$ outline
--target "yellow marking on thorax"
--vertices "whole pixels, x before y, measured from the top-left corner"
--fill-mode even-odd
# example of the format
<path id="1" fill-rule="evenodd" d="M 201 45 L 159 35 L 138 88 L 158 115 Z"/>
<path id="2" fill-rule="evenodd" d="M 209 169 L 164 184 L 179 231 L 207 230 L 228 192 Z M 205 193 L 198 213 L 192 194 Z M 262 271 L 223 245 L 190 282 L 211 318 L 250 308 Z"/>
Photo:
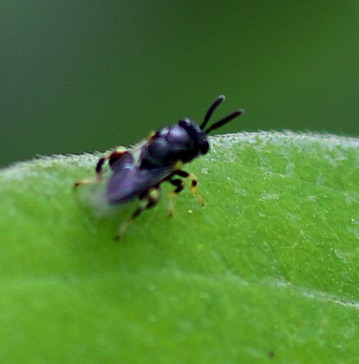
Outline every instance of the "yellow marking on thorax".
<path id="1" fill-rule="evenodd" d="M 173 170 L 181 170 L 185 164 L 183 161 L 179 160 L 178 161 L 174 163 L 173 168 Z"/>

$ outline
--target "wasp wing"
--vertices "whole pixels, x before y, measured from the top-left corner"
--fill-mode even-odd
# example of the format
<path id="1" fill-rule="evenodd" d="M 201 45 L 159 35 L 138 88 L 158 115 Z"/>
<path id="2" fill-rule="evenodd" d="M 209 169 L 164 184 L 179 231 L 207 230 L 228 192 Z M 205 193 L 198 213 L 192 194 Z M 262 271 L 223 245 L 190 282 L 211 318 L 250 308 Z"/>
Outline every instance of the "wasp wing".
<path id="1" fill-rule="evenodd" d="M 134 156 L 129 152 L 119 159 L 112 167 L 113 172 L 109 180 L 107 187 L 107 197 L 109 202 L 115 204 L 121 204 L 126 203 L 144 194 L 148 189 L 157 185 L 165 178 L 170 175 L 172 171 L 170 167 L 163 167 L 151 169 L 141 169 L 138 163 L 136 163 Z"/>

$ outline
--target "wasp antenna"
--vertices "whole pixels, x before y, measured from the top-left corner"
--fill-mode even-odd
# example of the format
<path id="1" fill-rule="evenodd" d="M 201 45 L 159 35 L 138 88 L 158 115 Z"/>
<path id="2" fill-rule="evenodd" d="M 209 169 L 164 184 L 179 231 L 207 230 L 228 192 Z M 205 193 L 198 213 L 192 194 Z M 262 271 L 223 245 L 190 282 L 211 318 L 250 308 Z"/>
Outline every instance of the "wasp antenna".
<path id="1" fill-rule="evenodd" d="M 201 125 L 200 126 L 201 129 L 203 130 L 207 124 L 216 108 L 225 100 L 225 96 L 224 95 L 220 95 L 213 103 L 208 110 Z"/>
<path id="2" fill-rule="evenodd" d="M 218 121 L 211 126 L 206 130 L 203 131 L 207 134 L 208 134 L 212 131 L 219 128 L 229 122 L 238 117 L 244 113 L 244 110 L 238 110 L 236 111 L 224 118 Z"/>

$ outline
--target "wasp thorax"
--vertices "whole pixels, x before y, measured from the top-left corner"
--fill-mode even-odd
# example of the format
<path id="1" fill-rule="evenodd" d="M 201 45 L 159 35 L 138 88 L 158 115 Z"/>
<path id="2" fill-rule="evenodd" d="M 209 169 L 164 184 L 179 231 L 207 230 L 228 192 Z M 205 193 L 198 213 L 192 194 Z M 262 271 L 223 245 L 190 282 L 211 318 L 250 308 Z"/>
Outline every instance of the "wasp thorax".
<path id="1" fill-rule="evenodd" d="M 187 163 L 199 155 L 207 153 L 209 147 L 206 134 L 193 122 L 189 120 L 181 120 L 178 124 L 160 129 L 151 139 L 147 145 L 143 149 L 141 155 L 141 167 L 154 167 L 171 165 L 179 161 Z"/>

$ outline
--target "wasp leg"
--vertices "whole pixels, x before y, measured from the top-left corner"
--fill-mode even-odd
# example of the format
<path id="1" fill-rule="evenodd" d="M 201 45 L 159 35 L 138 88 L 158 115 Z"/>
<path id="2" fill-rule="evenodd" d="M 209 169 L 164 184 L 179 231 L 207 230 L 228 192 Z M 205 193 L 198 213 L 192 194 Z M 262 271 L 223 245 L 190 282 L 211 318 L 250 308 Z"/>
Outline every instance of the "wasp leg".
<path id="1" fill-rule="evenodd" d="M 180 179 L 170 179 L 169 182 L 177 188 L 171 192 L 170 193 L 169 198 L 169 202 L 168 211 L 169 217 L 172 217 L 174 212 L 174 203 L 173 203 L 175 196 L 181 192 L 184 188 L 185 187 L 183 181 Z"/>
<path id="2" fill-rule="evenodd" d="M 96 177 L 92 179 L 80 181 L 75 183 L 75 187 L 82 185 L 94 184 L 102 181 L 103 179 L 103 166 L 107 160 L 110 167 L 124 155 L 128 151 L 124 148 L 122 147 L 118 149 L 117 149 L 109 154 L 104 156 L 99 159 L 95 167 Z"/>
<path id="3" fill-rule="evenodd" d="M 199 203 L 202 207 L 205 205 L 205 201 L 204 200 L 199 193 L 197 189 L 198 181 L 197 177 L 193 174 L 182 170 L 178 170 L 174 172 L 173 175 L 177 175 L 184 178 L 189 178 L 191 182 L 191 184 L 190 188 L 192 192 L 196 197 Z"/>
<path id="4" fill-rule="evenodd" d="M 97 183 L 102 181 L 103 177 L 102 176 L 103 166 L 107 158 L 105 157 L 101 157 L 96 165 L 96 169 L 95 167 L 96 173 L 96 177 L 93 179 L 79 181 L 75 183 L 75 187 L 82 186 L 80 185 L 85 185 Z"/>
<path id="5" fill-rule="evenodd" d="M 145 210 L 150 208 L 156 205 L 158 202 L 160 198 L 160 192 L 158 188 L 154 187 L 154 188 L 149 189 L 145 195 L 140 199 L 140 202 L 137 208 L 133 213 L 128 220 L 124 222 L 118 230 L 115 236 L 115 240 L 120 240 L 124 234 L 131 222 L 137 217 Z"/>

